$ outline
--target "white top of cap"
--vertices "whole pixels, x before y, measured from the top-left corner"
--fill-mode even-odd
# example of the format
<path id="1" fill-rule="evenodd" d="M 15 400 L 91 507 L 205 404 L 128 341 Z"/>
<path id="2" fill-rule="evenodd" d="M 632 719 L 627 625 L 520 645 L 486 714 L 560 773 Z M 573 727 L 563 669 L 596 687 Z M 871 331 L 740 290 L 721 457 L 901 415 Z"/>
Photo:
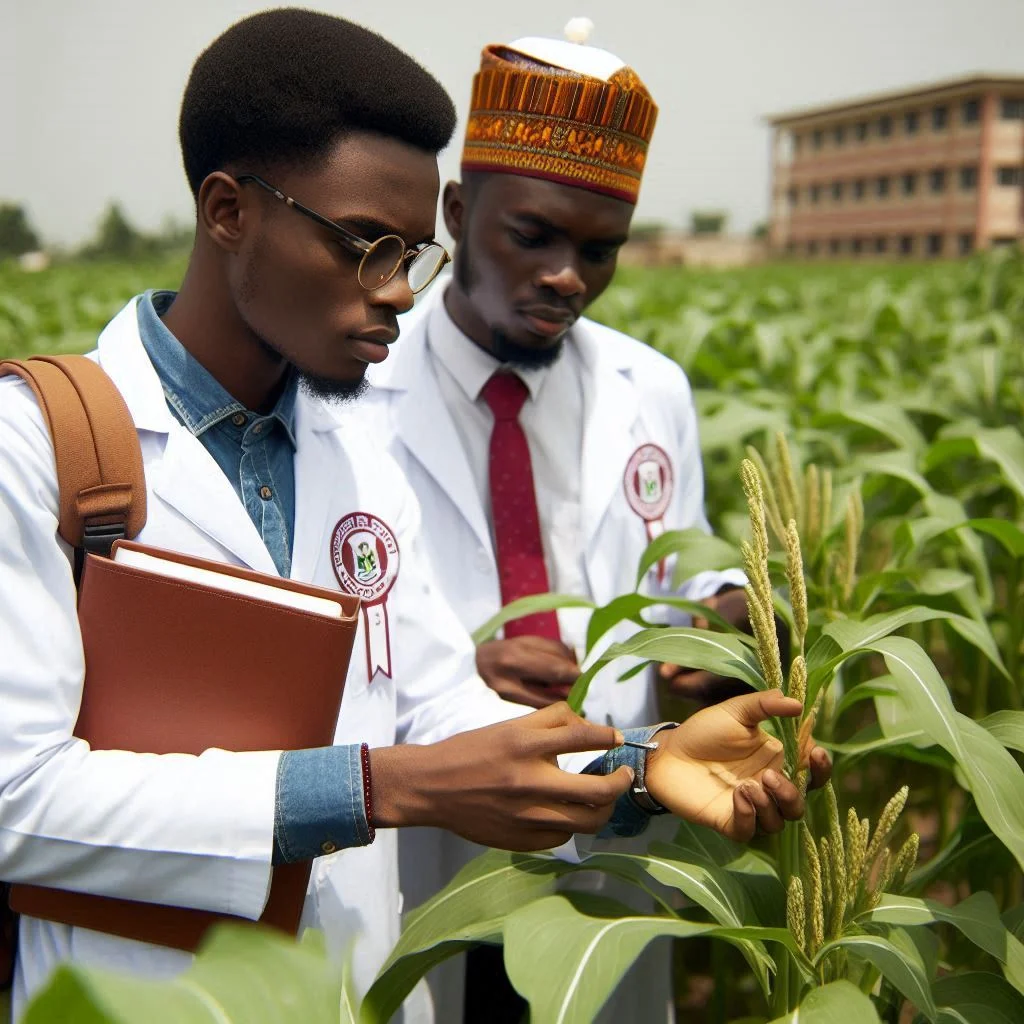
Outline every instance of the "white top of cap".
<path id="1" fill-rule="evenodd" d="M 544 63 L 580 74 L 606 81 L 627 64 L 619 58 L 603 49 L 568 41 L 541 37 L 525 37 L 508 44 L 509 49 L 517 51 Z"/>

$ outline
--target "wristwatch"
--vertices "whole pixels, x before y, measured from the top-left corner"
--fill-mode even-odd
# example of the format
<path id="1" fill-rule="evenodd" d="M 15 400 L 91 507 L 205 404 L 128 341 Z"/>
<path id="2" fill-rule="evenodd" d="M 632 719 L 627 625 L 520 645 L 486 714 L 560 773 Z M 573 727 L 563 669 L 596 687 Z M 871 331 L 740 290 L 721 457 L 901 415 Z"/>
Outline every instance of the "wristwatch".
<path id="1" fill-rule="evenodd" d="M 668 809 L 656 801 L 647 791 L 645 781 L 647 754 L 638 764 L 631 792 L 633 798 L 637 805 L 648 814 L 657 815 L 669 813 Z M 652 741 L 659 732 L 676 728 L 679 723 L 667 722 L 658 726 L 655 732 L 648 739 Z"/>

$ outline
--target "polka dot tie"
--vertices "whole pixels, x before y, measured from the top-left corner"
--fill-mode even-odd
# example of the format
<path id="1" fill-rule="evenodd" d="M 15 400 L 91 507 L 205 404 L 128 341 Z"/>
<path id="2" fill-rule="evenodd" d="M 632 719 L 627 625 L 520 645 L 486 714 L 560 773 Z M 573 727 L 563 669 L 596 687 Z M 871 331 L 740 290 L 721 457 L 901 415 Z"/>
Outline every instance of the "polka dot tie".
<path id="1" fill-rule="evenodd" d="M 516 374 L 499 372 L 493 375 L 480 392 L 491 409 L 495 420 L 489 446 L 489 483 L 502 599 L 503 605 L 525 596 L 550 591 L 543 550 L 530 454 L 527 439 L 518 418 L 529 392 L 522 380 Z M 503 630 L 506 638 L 529 635 L 559 640 L 558 620 L 554 611 L 530 615 L 508 623 Z"/>

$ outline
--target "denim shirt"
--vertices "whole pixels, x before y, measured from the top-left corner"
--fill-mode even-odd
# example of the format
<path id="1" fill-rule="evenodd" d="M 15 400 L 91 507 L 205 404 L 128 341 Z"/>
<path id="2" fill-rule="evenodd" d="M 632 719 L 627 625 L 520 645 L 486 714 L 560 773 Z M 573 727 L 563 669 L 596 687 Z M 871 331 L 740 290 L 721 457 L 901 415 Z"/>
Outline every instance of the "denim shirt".
<path id="1" fill-rule="evenodd" d="M 175 292 L 148 291 L 138 299 L 138 319 L 141 341 L 159 377 L 168 406 L 179 422 L 202 443 L 232 484 L 282 576 L 290 576 L 295 504 L 294 477 L 296 378 L 293 373 L 273 409 L 266 415 L 246 409 L 185 349 L 160 319 L 174 302 Z M 289 863 L 372 842 L 373 833 L 366 816 L 360 744 L 283 752 L 279 762 L 276 790 L 273 864 Z M 650 815 L 628 794 L 620 799 L 602 835 L 631 836 L 644 831 Z M 608 774 L 622 764 L 629 764 L 642 784 L 645 751 L 621 746 L 594 761 L 585 771 L 592 774 Z M 624 730 L 627 739 L 645 741 L 663 725 Z"/>

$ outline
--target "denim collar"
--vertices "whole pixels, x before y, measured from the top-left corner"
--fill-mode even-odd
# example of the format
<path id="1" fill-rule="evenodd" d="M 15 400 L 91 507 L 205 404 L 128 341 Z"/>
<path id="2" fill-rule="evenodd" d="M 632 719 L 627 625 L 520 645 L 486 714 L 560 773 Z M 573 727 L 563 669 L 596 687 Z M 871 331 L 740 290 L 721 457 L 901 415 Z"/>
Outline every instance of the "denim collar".
<path id="1" fill-rule="evenodd" d="M 170 307 L 176 296 L 175 292 L 148 290 L 138 301 L 138 323 L 142 343 L 158 375 L 166 400 L 188 430 L 198 438 L 212 426 L 240 412 L 257 416 L 231 396 L 213 376 L 185 349 L 160 318 Z M 298 386 L 297 376 L 292 371 L 284 389 L 269 416 L 278 421 L 291 445 L 295 448 L 295 414 Z"/>

